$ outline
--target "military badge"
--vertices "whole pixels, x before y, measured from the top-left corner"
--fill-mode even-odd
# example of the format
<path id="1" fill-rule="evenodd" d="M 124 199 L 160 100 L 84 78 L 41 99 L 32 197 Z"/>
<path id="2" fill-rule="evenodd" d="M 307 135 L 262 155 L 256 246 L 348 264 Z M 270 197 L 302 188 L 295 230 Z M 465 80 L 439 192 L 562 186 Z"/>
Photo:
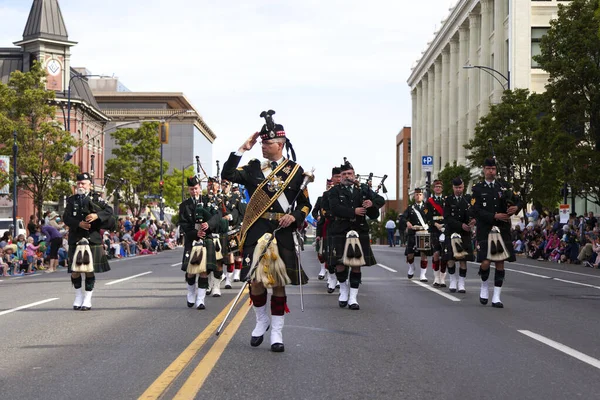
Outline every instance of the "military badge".
<path id="1" fill-rule="evenodd" d="M 471 204 L 472 206 L 475 205 L 476 201 L 476 199 L 474 198 L 471 199 Z"/>
<path id="2" fill-rule="evenodd" d="M 285 167 L 282 171 L 284 174 L 289 175 L 291 171 L 292 167 L 289 165 Z"/>
<path id="3" fill-rule="evenodd" d="M 428 213 L 428 209 L 426 207 L 424 210 L 424 214 L 427 214 Z"/>
<path id="4" fill-rule="evenodd" d="M 281 189 L 284 182 L 281 178 L 275 175 L 273 175 L 268 178 L 268 184 L 267 182 L 268 189 L 269 191 L 274 193 L 280 190 Z"/>

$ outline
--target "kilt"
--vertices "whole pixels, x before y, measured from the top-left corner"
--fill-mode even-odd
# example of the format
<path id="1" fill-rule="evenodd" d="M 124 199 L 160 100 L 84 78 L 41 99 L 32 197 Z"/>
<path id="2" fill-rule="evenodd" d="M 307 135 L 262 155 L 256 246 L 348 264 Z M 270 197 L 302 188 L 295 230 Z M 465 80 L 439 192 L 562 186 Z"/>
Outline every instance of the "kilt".
<path id="1" fill-rule="evenodd" d="M 440 242 L 439 237 L 442 233 L 436 230 L 437 231 L 431 232 L 430 231 L 431 245 L 432 253 L 438 252 L 440 255 L 444 253 L 443 252 L 445 245 L 449 238 L 445 238 L 445 242 Z"/>
<path id="2" fill-rule="evenodd" d="M 277 245 L 279 254 L 286 267 L 286 271 L 292 285 L 299 285 L 299 273 L 298 268 L 301 268 L 302 278 L 302 285 L 306 284 L 308 281 L 308 277 L 302 268 L 298 264 L 298 259 L 295 251 L 284 248 L 278 243 Z M 251 246 L 244 245 L 243 252 L 246 256 L 243 261 L 243 264 L 241 272 L 241 281 L 245 280 L 253 261 L 252 259 L 256 245 Z"/>
<path id="3" fill-rule="evenodd" d="M 90 248 L 92 253 L 92 257 L 94 266 L 94 273 L 100 273 L 110 271 L 111 269 L 109 265 L 107 256 L 101 244 L 95 245 L 90 243 Z M 68 272 L 72 274 L 72 264 L 74 261 L 74 255 L 76 250 L 77 244 L 69 244 L 68 258 L 69 262 L 68 268 Z"/>
<path id="4" fill-rule="evenodd" d="M 417 249 L 416 236 L 413 232 L 413 234 L 408 234 L 407 239 L 407 244 L 405 250 L 405 255 L 416 254 L 423 254 L 426 256 L 430 256 L 433 254 L 431 250 L 426 252 L 422 252 L 418 250 Z"/>
<path id="5" fill-rule="evenodd" d="M 344 248 L 346 243 L 346 234 L 341 235 L 330 235 L 329 240 L 327 258 L 327 262 L 328 266 L 343 265 L 342 260 L 344 252 Z M 359 233 L 359 241 L 361 245 L 365 262 L 364 266 L 371 266 L 377 264 L 377 262 L 370 246 L 370 238 L 368 233 Z"/>
<path id="6" fill-rule="evenodd" d="M 461 233 L 461 237 L 464 249 L 469 253 L 465 258 L 459 260 L 455 260 L 453 253 L 450 236 L 447 236 L 445 243 L 444 253 L 442 259 L 447 261 L 452 260 L 459 262 L 460 261 L 474 261 L 474 254 L 470 232 Z"/>
<path id="7" fill-rule="evenodd" d="M 510 232 L 508 235 L 501 231 L 502 238 L 506 247 L 507 254 L 510 254 L 509 258 L 504 261 L 511 262 L 515 262 L 516 258 L 515 254 L 510 235 Z M 478 250 L 477 255 L 477 262 L 482 262 L 487 259 L 488 247 L 487 237 L 485 240 L 479 240 L 478 238 L 477 245 Z"/>
<path id="8" fill-rule="evenodd" d="M 204 241 L 204 246 L 206 249 L 207 264 L 206 265 L 207 273 L 216 270 L 216 264 L 217 262 L 216 257 L 216 253 L 213 241 L 211 240 Z M 181 270 L 186 272 L 189 261 L 192 246 L 190 246 L 188 250 L 187 246 L 183 253 L 182 264 Z"/>

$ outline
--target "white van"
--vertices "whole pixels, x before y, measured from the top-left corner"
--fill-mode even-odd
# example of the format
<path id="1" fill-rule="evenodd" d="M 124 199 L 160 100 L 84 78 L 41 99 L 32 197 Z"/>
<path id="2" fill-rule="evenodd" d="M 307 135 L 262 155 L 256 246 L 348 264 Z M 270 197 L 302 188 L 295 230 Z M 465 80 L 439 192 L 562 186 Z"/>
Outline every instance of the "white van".
<path id="1" fill-rule="evenodd" d="M 11 230 L 12 232 L 13 219 L 11 218 L 0 218 L 0 237 L 3 236 L 6 231 Z M 27 232 L 25 228 L 24 222 L 22 218 L 17 218 L 17 236 L 21 234 L 23 234 L 26 238 L 27 236 Z"/>

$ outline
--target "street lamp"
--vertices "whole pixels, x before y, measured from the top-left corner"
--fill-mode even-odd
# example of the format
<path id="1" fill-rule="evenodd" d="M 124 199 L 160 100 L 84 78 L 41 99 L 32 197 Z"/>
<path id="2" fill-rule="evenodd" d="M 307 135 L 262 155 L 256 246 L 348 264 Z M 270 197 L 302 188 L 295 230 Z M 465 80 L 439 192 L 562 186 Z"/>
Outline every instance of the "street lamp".
<path id="1" fill-rule="evenodd" d="M 13 131 L 13 149 L 12 147 L 13 153 L 13 240 L 15 240 L 18 232 L 17 221 L 17 161 L 18 148 L 17 139 L 17 132 L 15 128 Z"/>
<path id="2" fill-rule="evenodd" d="M 506 76 L 497 70 L 494 69 L 490 67 L 478 65 L 471 65 L 469 64 L 462 67 L 465 69 L 471 69 L 476 68 L 482 70 L 486 72 L 490 75 L 502 86 L 503 90 L 510 90 L 510 71 L 507 72 L 507 76 Z M 501 76 L 506 82 L 506 88 L 505 85 L 498 78 L 494 73 L 495 73 Z"/>

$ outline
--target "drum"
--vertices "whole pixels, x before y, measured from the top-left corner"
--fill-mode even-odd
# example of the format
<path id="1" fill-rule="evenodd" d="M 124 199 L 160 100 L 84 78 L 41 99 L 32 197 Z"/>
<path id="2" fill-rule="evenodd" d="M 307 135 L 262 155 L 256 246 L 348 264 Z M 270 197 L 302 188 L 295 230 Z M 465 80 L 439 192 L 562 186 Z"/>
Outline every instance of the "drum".
<path id="1" fill-rule="evenodd" d="M 431 242 L 430 233 L 426 231 L 417 231 L 416 234 L 416 246 L 417 250 L 426 252 L 431 250 Z"/>
<path id="2" fill-rule="evenodd" d="M 228 241 L 227 241 L 229 248 L 229 252 L 232 252 L 230 253 L 236 252 L 240 250 L 240 241 L 241 239 L 240 228 L 229 231 L 228 231 L 227 235 Z"/>

